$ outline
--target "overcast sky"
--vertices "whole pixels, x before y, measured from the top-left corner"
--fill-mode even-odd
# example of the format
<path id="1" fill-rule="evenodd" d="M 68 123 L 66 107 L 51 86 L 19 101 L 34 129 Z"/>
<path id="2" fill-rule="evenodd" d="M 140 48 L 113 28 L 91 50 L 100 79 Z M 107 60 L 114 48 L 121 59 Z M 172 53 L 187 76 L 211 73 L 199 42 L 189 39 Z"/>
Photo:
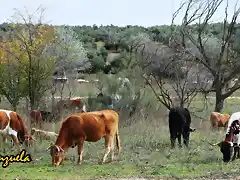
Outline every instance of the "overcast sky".
<path id="1" fill-rule="evenodd" d="M 0 6 L 0 23 L 4 22 L 7 19 L 11 18 L 14 12 L 13 8 L 16 8 L 23 12 L 25 6 L 29 12 L 34 12 L 40 4 L 46 9 L 45 15 L 45 20 L 55 25 L 60 25 L 64 24 L 73 25 L 94 25 L 92 24 L 101 25 L 109 25 L 111 24 L 120 26 L 131 25 L 135 25 L 150 26 L 157 25 L 170 24 L 171 22 L 172 14 L 177 8 L 182 0 L 114 0 L 61 0 L 5 0 L 4 5 Z M 214 21 L 222 21 L 224 17 L 224 8 L 225 4 L 223 4 L 215 16 Z M 237 0 L 229 0 L 229 9 L 233 9 L 233 8 Z M 180 23 L 180 16 L 176 21 L 176 23 Z"/>

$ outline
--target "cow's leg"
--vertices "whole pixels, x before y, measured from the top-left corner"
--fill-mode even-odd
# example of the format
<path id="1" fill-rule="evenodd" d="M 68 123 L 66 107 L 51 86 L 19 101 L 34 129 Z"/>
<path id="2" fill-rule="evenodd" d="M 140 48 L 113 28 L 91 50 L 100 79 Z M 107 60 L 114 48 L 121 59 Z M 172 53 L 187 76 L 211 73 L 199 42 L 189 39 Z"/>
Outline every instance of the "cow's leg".
<path id="1" fill-rule="evenodd" d="M 171 147 L 172 149 L 175 148 L 176 135 L 171 135 L 171 139 L 170 137 L 171 141 Z"/>
<path id="2" fill-rule="evenodd" d="M 171 146 L 172 149 L 175 148 L 175 143 L 177 136 L 176 128 L 175 130 L 173 127 L 169 127 L 170 132 L 170 136 Z"/>
<path id="3" fill-rule="evenodd" d="M 6 135 L 1 135 L 1 141 L 2 139 L 1 143 L 2 142 L 1 144 L 1 148 L 5 149 L 3 148 L 6 147 L 7 142 L 7 138 Z"/>
<path id="4" fill-rule="evenodd" d="M 43 139 L 42 134 L 39 134 L 39 139 L 42 144 Z"/>
<path id="5" fill-rule="evenodd" d="M 40 129 L 42 129 L 43 125 L 43 122 L 41 120 L 38 122 L 39 124 Z"/>
<path id="6" fill-rule="evenodd" d="M 111 138 L 110 144 L 111 158 L 111 163 L 114 159 L 114 136 L 115 135 L 111 136 L 110 140 Z"/>
<path id="7" fill-rule="evenodd" d="M 82 163 L 83 151 L 84 143 L 84 139 L 80 139 L 78 143 L 78 159 L 77 164 L 81 164 Z"/>
<path id="8" fill-rule="evenodd" d="M 236 155 L 238 150 L 238 147 L 234 147 L 234 154 L 232 158 L 232 162 L 233 161 L 236 159 Z"/>
<path id="9" fill-rule="evenodd" d="M 183 132 L 183 143 L 184 143 L 187 148 L 189 144 L 189 137 L 190 133 L 188 129 L 184 129 Z"/>
<path id="10" fill-rule="evenodd" d="M 237 153 L 237 159 L 239 159 L 240 157 L 240 148 L 238 144 L 236 149 Z"/>
<path id="11" fill-rule="evenodd" d="M 239 146 L 238 145 L 234 147 L 234 154 L 232 160 L 233 161 L 237 158 L 235 157 L 239 158 Z"/>
<path id="12" fill-rule="evenodd" d="M 2 140 L 6 145 L 7 141 L 7 138 L 4 134 L 4 136 L 2 136 Z"/>
<path id="13" fill-rule="evenodd" d="M 12 135 L 10 135 L 14 143 L 14 144 L 17 148 L 20 153 L 20 147 L 18 138 L 14 135 L 10 134 Z"/>
<path id="14" fill-rule="evenodd" d="M 106 135 L 105 138 L 105 148 L 104 155 L 103 155 L 101 163 L 104 163 L 106 160 L 106 158 L 109 153 L 111 149 L 111 144 L 109 143 L 113 140 L 111 140 L 113 137 L 109 135 Z"/>
<path id="15" fill-rule="evenodd" d="M 178 144 L 179 148 L 182 148 L 181 139 L 181 133 L 178 133 L 177 137 L 178 139 Z"/>

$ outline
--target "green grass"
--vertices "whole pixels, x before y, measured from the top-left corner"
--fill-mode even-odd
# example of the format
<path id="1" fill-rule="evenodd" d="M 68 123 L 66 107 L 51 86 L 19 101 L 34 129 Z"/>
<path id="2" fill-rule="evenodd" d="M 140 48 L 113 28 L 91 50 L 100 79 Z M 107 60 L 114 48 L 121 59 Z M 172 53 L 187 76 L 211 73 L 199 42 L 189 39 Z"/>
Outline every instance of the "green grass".
<path id="1" fill-rule="evenodd" d="M 70 149 L 67 153 L 68 160 L 65 160 L 63 164 L 56 168 L 51 166 L 51 160 L 49 152 L 45 152 L 50 142 L 45 141 L 41 142 L 37 142 L 37 147 L 29 149 L 33 159 L 41 159 L 28 164 L 21 164 L 15 163 L 11 164 L 6 168 L 1 170 L 0 179 L 12 179 L 17 177 L 21 179 L 36 179 L 79 178 L 124 177 L 142 176 L 145 177 L 166 177 L 189 178 L 211 177 L 216 176 L 224 177 L 226 174 L 237 175 L 240 163 L 240 160 L 224 164 L 218 147 L 212 147 L 208 142 L 214 143 L 220 141 L 224 136 L 224 132 L 211 132 L 209 128 L 201 129 L 197 126 L 197 131 L 191 134 L 190 141 L 190 148 L 179 149 L 171 150 L 169 146 L 169 134 L 167 124 L 163 123 L 162 119 L 156 120 L 148 119 L 129 126 L 120 128 L 120 137 L 122 150 L 118 158 L 116 155 L 116 161 L 99 166 L 98 162 L 102 155 L 104 144 L 104 139 L 94 143 L 85 142 L 83 161 L 82 165 L 76 166 L 76 157 L 77 149 Z"/>

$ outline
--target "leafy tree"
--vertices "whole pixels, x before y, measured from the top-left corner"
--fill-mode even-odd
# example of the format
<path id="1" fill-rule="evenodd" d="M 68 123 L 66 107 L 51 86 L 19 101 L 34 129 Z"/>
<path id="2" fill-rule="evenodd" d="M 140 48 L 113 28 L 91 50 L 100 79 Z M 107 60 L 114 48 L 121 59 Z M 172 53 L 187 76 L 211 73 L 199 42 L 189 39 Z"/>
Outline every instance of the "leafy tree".
<path id="1" fill-rule="evenodd" d="M 53 43 L 55 40 L 55 28 L 47 25 L 42 25 L 42 15 L 44 11 L 42 8 L 38 8 L 36 13 L 40 13 L 37 23 L 33 22 L 34 16 L 30 15 L 24 16 L 20 11 L 16 10 L 15 14 L 15 18 L 11 19 L 11 31 L 8 31 L 6 39 L 1 47 L 3 51 L 8 54 L 6 57 L 8 59 L 11 54 L 11 58 L 5 61 L 11 63 L 17 61 L 14 64 L 19 72 L 18 73 L 14 72 L 8 77 L 13 77 L 20 74 L 21 79 L 17 78 L 12 81 L 15 85 L 11 83 L 5 84 L 5 86 L 11 86 L 4 88 L 10 89 L 14 86 L 16 88 L 24 83 L 24 87 L 20 88 L 26 92 L 26 96 L 30 102 L 30 108 L 33 109 L 37 108 L 40 100 L 44 94 L 50 87 L 49 82 L 53 72 L 54 62 L 54 57 L 47 58 L 46 54 L 48 45 Z M 4 44 L 8 45 L 7 49 Z M 23 83 L 18 82 L 19 80 Z M 6 75 L 1 76 L 5 77 Z M 11 60 L 11 62 L 8 61 Z"/>
<path id="2" fill-rule="evenodd" d="M 16 41 L 14 42 L 8 42 L 2 41 L 0 47 L 0 54 L 1 58 L 0 69 L 0 94 L 7 98 L 7 99 L 12 106 L 15 111 L 16 111 L 18 105 L 21 98 L 25 97 L 26 93 L 24 91 L 24 87 L 26 86 L 26 82 L 24 80 L 24 76 L 21 72 L 19 59 L 23 54 L 15 48 L 19 46 Z M 7 52 L 9 52 L 15 53 L 13 54 Z"/>

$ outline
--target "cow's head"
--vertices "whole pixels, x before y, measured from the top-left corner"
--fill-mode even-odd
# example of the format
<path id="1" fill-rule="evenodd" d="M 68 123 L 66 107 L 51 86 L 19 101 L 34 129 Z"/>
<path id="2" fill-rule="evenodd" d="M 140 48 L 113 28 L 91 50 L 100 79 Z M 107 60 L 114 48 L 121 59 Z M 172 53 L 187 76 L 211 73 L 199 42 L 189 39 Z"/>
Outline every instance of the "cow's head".
<path id="1" fill-rule="evenodd" d="M 236 138 L 238 139 L 239 138 L 240 128 L 240 124 L 239 120 L 234 120 L 236 121 L 233 121 L 229 129 L 229 131 L 226 135 L 225 140 L 215 144 L 211 144 L 214 145 L 218 145 L 220 148 L 220 150 L 223 155 L 223 160 L 224 162 L 228 162 L 233 159 L 232 158 L 234 154 L 234 150 L 237 150 L 237 148 L 234 148 L 234 146 L 233 139 Z"/>
<path id="2" fill-rule="evenodd" d="M 195 132 L 196 130 L 196 128 L 191 128 L 190 126 L 189 131 L 190 132 Z"/>
<path id="3" fill-rule="evenodd" d="M 220 150 L 223 156 L 223 160 L 224 162 L 228 162 L 232 159 L 234 152 L 234 146 L 233 142 L 229 141 L 222 141 L 220 142 L 215 144 L 211 144 L 211 145 L 216 146 L 216 145 L 220 147 Z"/>
<path id="4" fill-rule="evenodd" d="M 24 138 L 24 144 L 26 147 L 30 147 L 33 143 L 34 142 L 37 140 L 32 136 L 30 135 L 25 135 Z"/>
<path id="5" fill-rule="evenodd" d="M 32 128 L 31 131 L 31 135 L 34 135 L 36 132 L 36 128 Z"/>
<path id="6" fill-rule="evenodd" d="M 52 158 L 52 165 L 57 166 L 61 164 L 65 157 L 65 153 L 63 149 L 60 147 L 56 145 L 52 145 L 47 149 L 50 149 L 50 154 Z"/>

